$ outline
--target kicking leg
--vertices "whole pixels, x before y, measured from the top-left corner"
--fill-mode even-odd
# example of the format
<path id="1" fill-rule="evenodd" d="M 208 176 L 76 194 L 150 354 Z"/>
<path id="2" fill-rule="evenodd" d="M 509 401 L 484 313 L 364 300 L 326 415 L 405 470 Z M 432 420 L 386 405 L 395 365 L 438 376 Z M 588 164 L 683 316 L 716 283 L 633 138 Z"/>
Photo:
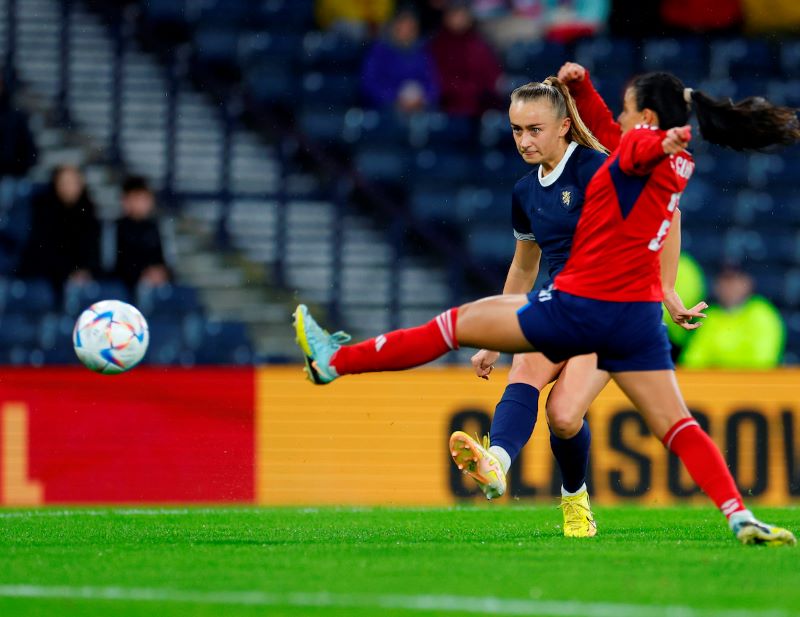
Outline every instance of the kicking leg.
<path id="1" fill-rule="evenodd" d="M 354 345 L 344 345 L 350 337 L 339 331 L 331 335 L 315 322 L 305 305 L 300 305 L 294 313 L 297 341 L 304 353 L 309 378 L 317 384 L 328 383 L 341 375 L 368 372 L 403 370 L 427 363 L 460 346 L 495 349 L 506 352 L 533 351 L 520 329 L 516 311 L 528 302 L 525 295 L 505 295 L 487 298 L 446 311 L 426 324 L 418 327 L 393 331 Z"/>
<path id="2" fill-rule="evenodd" d="M 745 507 L 740 493 L 719 450 L 690 414 L 681 395 L 674 372 L 669 370 L 658 371 L 627 372 L 615 373 L 611 376 L 643 416 L 651 430 L 665 446 L 679 457 L 696 483 L 712 500 L 728 519 L 730 527 L 740 541 L 746 544 L 793 545 L 797 542 L 789 530 L 767 525 L 757 520 Z"/>
<path id="3" fill-rule="evenodd" d="M 475 480 L 488 499 L 500 496 L 506 491 L 506 475 L 511 464 L 530 437 L 537 419 L 539 391 L 558 375 L 564 363 L 554 364 L 541 353 L 515 354 L 509 376 L 509 384 L 495 410 L 489 434 L 490 440 L 484 440 L 483 444 L 462 431 L 453 432 L 450 439 L 450 452 L 456 465 Z"/>

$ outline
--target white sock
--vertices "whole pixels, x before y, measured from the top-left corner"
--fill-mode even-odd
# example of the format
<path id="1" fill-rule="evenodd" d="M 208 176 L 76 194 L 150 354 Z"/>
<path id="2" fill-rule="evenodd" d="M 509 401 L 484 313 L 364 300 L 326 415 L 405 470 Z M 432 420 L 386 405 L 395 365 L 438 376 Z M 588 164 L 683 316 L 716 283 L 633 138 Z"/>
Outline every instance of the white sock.
<path id="1" fill-rule="evenodd" d="M 568 492 L 562 485 L 561 492 L 562 496 L 567 497 L 573 497 L 578 495 L 588 490 L 585 482 L 577 491 L 573 492 Z"/>
<path id="2" fill-rule="evenodd" d="M 748 510 L 743 510 L 731 514 L 728 518 L 728 523 L 730 528 L 733 529 L 736 524 L 747 521 L 752 521 L 756 520 L 752 512 Z"/>
<path id="3" fill-rule="evenodd" d="M 503 470 L 503 474 L 507 474 L 511 464 L 511 459 L 509 455 L 502 447 L 498 446 L 491 446 L 488 451 L 493 454 L 499 461 Z"/>

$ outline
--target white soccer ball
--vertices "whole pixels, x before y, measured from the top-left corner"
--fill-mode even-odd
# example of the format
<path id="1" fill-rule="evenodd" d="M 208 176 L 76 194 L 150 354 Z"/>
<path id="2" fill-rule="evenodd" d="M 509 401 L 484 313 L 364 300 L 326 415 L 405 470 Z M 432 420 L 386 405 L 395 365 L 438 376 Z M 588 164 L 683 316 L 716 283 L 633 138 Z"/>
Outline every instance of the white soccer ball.
<path id="1" fill-rule="evenodd" d="M 149 341 L 149 330 L 145 318 L 134 306 L 118 300 L 105 300 L 93 304 L 80 315 L 73 330 L 73 345 L 77 356 L 86 367 L 96 372 L 107 374 L 114 374 L 126 371 L 137 365 L 145 355 Z"/>

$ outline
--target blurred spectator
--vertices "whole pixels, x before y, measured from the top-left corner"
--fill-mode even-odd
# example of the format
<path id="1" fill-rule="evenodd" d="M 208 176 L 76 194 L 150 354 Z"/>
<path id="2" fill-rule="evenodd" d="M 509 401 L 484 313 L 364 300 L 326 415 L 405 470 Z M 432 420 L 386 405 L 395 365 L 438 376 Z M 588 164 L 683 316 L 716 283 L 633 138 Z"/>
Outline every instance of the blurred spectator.
<path id="1" fill-rule="evenodd" d="M 350 36 L 360 39 L 376 33 L 386 22 L 392 14 L 394 9 L 394 0 L 316 0 L 315 11 L 317 22 L 322 29 L 339 31 Z"/>
<path id="2" fill-rule="evenodd" d="M 545 29 L 545 0 L 472 0 L 473 13 L 478 21 L 480 29 L 495 47 L 504 49 L 518 42 L 522 43 L 543 37 Z"/>
<path id="3" fill-rule="evenodd" d="M 690 339 L 681 360 L 683 366 L 690 368 L 766 369 L 776 367 L 780 363 L 785 342 L 785 327 L 778 311 L 767 299 L 753 294 L 754 282 L 751 276 L 737 268 L 727 267 L 717 277 L 714 289 L 718 304 L 710 306 L 706 311 L 707 317 L 702 325 Z"/>
<path id="4" fill-rule="evenodd" d="M 661 17 L 663 22 L 667 27 L 680 32 L 727 34 L 733 34 L 740 31 L 742 22 L 742 9 L 741 0 L 661 0 Z"/>
<path id="5" fill-rule="evenodd" d="M 685 305 L 691 307 L 706 299 L 706 289 L 705 276 L 701 267 L 695 259 L 686 253 L 681 253 L 679 260 L 678 271 L 675 289 Z M 677 357 L 688 342 L 689 339 L 697 330 L 687 330 L 672 321 L 665 307 L 664 309 L 664 321 L 667 325 L 668 334 L 673 346 L 673 357 Z"/>
<path id="6" fill-rule="evenodd" d="M 583 37 L 592 36 L 605 29 L 609 14 L 610 6 L 610 0 L 545 0 L 546 14 L 546 37 L 550 40 L 566 44 Z"/>
<path id="7" fill-rule="evenodd" d="M 141 284 L 149 286 L 160 286 L 169 282 L 170 274 L 165 257 L 161 232 L 155 211 L 155 197 L 146 180 L 141 177 L 133 176 L 126 179 L 122 187 L 122 203 L 123 215 L 116 223 L 116 261 L 114 275 L 132 289 Z"/>
<path id="8" fill-rule="evenodd" d="M 800 32 L 800 2 L 796 0 L 743 0 L 744 17 L 745 27 L 748 32 L 755 33 L 782 31 L 789 31 Z"/>
<path id="9" fill-rule="evenodd" d="M 438 99 L 438 87 L 433 61 L 424 45 L 419 41 L 419 25 L 415 13 L 408 9 L 401 9 L 389 25 L 388 36 L 377 41 L 366 57 L 362 71 L 362 90 L 367 103 L 371 106 L 380 109 L 395 107 L 401 111 L 408 113 L 434 107 Z"/>
<path id="10" fill-rule="evenodd" d="M 434 60 L 440 88 L 440 108 L 450 114 L 464 116 L 478 116 L 488 108 L 496 107 L 499 103 L 498 82 L 502 74 L 502 69 L 493 51 L 474 27 L 474 19 L 469 7 L 469 2 L 462 0 L 453 0 L 445 11 L 441 28 L 432 39 L 430 45 L 431 54 Z"/>
<path id="11" fill-rule="evenodd" d="M 30 234 L 19 265 L 18 275 L 22 277 L 49 278 L 58 294 L 65 283 L 81 284 L 90 282 L 100 269 L 100 225 L 95 213 L 94 205 L 88 193 L 83 175 L 79 169 L 69 164 L 54 168 L 48 186 L 32 198 L 31 206 L 32 212 Z"/>
<path id="12" fill-rule="evenodd" d="M 30 169 L 35 165 L 37 157 L 37 149 L 29 127 L 27 115 L 22 111 L 15 108 L 11 99 L 11 95 L 6 89 L 3 81 L 0 76 L 0 177 L 11 177 L 18 178 L 26 176 Z"/>

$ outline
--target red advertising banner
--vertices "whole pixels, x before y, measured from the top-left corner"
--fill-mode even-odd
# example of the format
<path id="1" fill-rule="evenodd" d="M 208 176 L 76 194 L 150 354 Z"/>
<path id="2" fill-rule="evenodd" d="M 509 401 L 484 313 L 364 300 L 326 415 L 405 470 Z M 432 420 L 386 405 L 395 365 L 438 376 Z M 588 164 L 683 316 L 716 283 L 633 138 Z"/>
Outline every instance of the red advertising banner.
<path id="1" fill-rule="evenodd" d="M 33 505 L 47 503 L 103 503 L 252 502 L 254 498 L 254 381 L 252 369 L 166 369 L 142 368 L 117 376 L 98 375 L 82 369 L 0 369 L 0 505 Z"/>

